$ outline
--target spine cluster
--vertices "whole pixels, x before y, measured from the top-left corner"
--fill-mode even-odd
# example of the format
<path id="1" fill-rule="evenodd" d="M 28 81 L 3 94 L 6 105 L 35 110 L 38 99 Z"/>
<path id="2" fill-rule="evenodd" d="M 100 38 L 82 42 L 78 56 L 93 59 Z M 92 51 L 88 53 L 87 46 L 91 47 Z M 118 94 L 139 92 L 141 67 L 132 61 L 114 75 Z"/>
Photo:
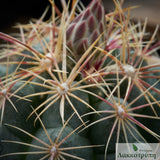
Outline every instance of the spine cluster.
<path id="1" fill-rule="evenodd" d="M 160 43 L 156 41 L 155 37 L 158 27 L 147 41 L 144 40 L 148 34 L 146 31 L 147 21 L 143 24 L 134 22 L 130 18 L 129 14 L 132 7 L 124 9 L 122 3 L 114 0 L 115 8 L 114 12 L 106 13 L 101 0 L 92 0 L 90 4 L 85 8 L 80 2 L 72 0 L 68 5 L 65 0 L 62 0 L 63 11 L 61 12 L 52 0 L 50 0 L 53 14 L 49 20 L 44 21 L 45 13 L 40 19 L 36 20 L 29 24 L 19 26 L 21 32 L 17 37 L 13 37 L 4 33 L 0 33 L 0 38 L 6 41 L 6 44 L 1 45 L 0 56 L 0 149 L 0 160 L 70 160 L 74 159 L 81 160 L 115 160 L 116 143 L 138 143 L 142 142 L 146 144 L 150 142 L 158 143 L 160 139 L 160 133 L 159 129 L 160 125 L 160 60 L 156 51 L 160 48 Z"/>

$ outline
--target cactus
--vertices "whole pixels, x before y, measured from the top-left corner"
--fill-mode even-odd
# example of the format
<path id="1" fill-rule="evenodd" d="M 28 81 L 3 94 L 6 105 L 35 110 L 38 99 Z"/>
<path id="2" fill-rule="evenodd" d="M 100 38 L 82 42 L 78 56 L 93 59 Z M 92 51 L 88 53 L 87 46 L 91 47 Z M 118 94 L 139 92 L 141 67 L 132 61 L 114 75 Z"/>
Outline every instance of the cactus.
<path id="1" fill-rule="evenodd" d="M 160 68 L 159 57 L 156 64 L 151 62 L 160 46 L 159 42 L 155 43 L 155 38 L 158 28 L 154 32 L 149 41 L 145 41 L 147 21 L 144 24 L 132 22 L 129 13 L 132 7 L 123 9 L 121 3 L 114 1 L 116 6 L 114 11 L 106 14 L 101 0 L 92 0 L 90 4 L 85 8 L 77 1 L 70 1 L 69 4 L 62 0 L 63 11 L 61 12 L 52 0 L 49 0 L 53 12 L 51 17 L 46 23 L 43 19 L 47 9 L 41 18 L 29 24 L 18 26 L 21 32 L 17 37 L 13 37 L 4 33 L 0 33 L 0 38 L 9 42 L 5 45 L 2 45 L 0 56 L 0 133 L 1 140 L 0 145 L 0 159 L 7 160 L 11 159 L 22 160 L 47 160 L 68 160 L 75 159 L 80 160 L 84 159 L 89 160 L 115 160 L 115 143 L 125 143 L 154 142 L 158 143 L 160 139 L 159 125 L 160 115 Z M 128 12 L 127 17 L 125 12 Z"/>

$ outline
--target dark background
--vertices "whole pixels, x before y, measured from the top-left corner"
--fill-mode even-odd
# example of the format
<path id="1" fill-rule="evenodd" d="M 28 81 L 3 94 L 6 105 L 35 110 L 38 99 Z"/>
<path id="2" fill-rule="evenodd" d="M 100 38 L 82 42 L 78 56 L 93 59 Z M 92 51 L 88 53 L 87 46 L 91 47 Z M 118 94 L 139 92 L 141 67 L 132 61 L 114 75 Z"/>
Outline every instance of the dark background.
<path id="1" fill-rule="evenodd" d="M 17 22 L 27 23 L 27 20 L 28 22 L 30 18 L 39 18 L 42 14 L 48 5 L 50 5 L 49 1 L 47 0 L 0 0 L 0 31 L 4 31 L 8 32 L 8 26 L 9 28 Z M 85 6 L 92 0 L 81 0 Z M 56 5 L 60 8 L 61 8 L 60 4 L 60 0 L 55 0 Z M 49 18 L 51 11 L 49 11 L 47 15 L 46 19 Z"/>
<path id="2" fill-rule="evenodd" d="M 39 18 L 42 14 L 47 6 L 50 5 L 49 1 L 47 0 L 0 0 L 0 31 L 4 31 L 7 27 L 11 28 L 16 22 L 25 22 L 27 23 L 31 17 L 34 18 Z M 135 0 L 124 0 L 124 7 L 137 5 L 140 7 L 139 8 L 131 10 L 131 17 L 139 21 L 144 21 L 145 17 L 148 17 L 148 23 L 154 30 L 155 25 L 160 24 L 160 17 L 159 19 L 160 11 L 160 1 L 156 0 L 147 0 L 143 1 Z M 106 10 L 108 11 L 112 11 L 115 7 L 113 0 L 103 0 L 104 5 Z M 81 0 L 85 6 L 92 0 Z M 54 0 L 56 4 L 60 7 L 60 1 L 62 0 Z M 49 12 L 48 15 L 46 16 L 49 16 Z"/>

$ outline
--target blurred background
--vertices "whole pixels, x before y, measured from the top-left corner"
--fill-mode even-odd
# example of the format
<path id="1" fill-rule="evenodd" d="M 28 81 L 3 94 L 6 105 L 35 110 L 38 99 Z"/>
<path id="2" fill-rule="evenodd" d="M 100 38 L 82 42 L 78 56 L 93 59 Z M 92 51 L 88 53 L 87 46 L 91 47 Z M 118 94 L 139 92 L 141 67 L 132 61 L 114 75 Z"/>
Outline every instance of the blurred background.
<path id="1" fill-rule="evenodd" d="M 28 23 L 30 18 L 38 18 L 41 16 L 45 9 L 49 4 L 48 0 L 0 0 L 0 31 L 2 32 L 9 33 L 13 31 L 13 27 L 11 27 L 19 22 L 22 23 Z M 155 28 L 157 24 L 160 24 L 160 1 L 158 0 L 124 0 L 124 8 L 128 6 L 139 5 L 139 8 L 135 9 L 131 11 L 131 16 L 134 20 L 139 21 L 139 20 L 144 21 L 145 17 L 148 17 L 148 29 L 152 32 Z M 108 12 L 113 11 L 114 7 L 114 5 L 113 0 L 103 0 L 104 5 L 107 13 Z M 85 5 L 86 5 L 92 0 L 81 0 L 84 4 Z M 60 0 L 55 0 L 55 2 L 60 8 Z M 46 18 L 46 19 L 50 17 L 49 16 L 51 12 L 49 12 Z M 160 35 L 160 31 L 159 29 L 159 33 Z"/>
<path id="2" fill-rule="evenodd" d="M 12 0 L 0 0 L 0 31 L 2 31 L 9 32 L 13 25 L 20 22 L 21 23 L 28 23 L 30 18 L 38 18 L 42 15 L 45 10 L 47 6 L 50 6 L 50 4 L 48 0 Z M 55 0 L 56 5 L 61 9 L 60 0 Z M 81 0 L 85 6 L 92 0 Z M 51 10 L 47 13 L 46 19 L 49 18 L 50 14 L 51 14 Z"/>
<path id="3" fill-rule="evenodd" d="M 123 8 L 125 8 L 131 6 L 137 6 L 138 8 L 133 9 L 130 14 L 132 19 L 136 21 L 140 21 L 144 22 L 146 17 L 147 18 L 148 18 L 147 32 L 148 30 L 151 33 L 153 33 L 157 25 L 160 25 L 160 0 L 124 0 L 124 3 Z M 113 2 L 113 0 L 103 0 L 103 1 L 106 11 L 111 11 L 113 10 L 115 6 Z M 160 28 L 159 26 L 159 30 L 156 37 L 159 42 L 160 40 Z"/>

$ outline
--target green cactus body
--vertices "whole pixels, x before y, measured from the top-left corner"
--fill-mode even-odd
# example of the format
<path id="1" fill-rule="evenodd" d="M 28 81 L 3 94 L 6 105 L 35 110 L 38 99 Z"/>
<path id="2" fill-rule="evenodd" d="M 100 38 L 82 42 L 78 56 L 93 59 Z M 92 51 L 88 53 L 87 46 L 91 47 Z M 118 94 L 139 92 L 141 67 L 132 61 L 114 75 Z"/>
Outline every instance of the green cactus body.
<path id="1" fill-rule="evenodd" d="M 102 121 L 98 122 L 94 125 L 92 126 L 90 132 L 92 144 L 106 144 L 107 141 L 109 136 L 110 136 L 112 128 L 114 125 L 116 119 L 116 115 L 111 118 L 108 119 L 106 118 L 112 115 L 111 114 L 104 111 L 112 111 L 116 110 L 110 105 L 105 102 L 101 102 L 96 104 L 97 108 L 97 111 L 103 111 L 100 115 L 95 114 L 94 116 L 93 114 L 93 122 L 99 121 L 99 120 L 104 118 Z M 108 148 L 108 152 L 111 153 L 115 153 L 115 146 L 117 141 L 117 137 L 119 137 L 118 143 L 125 143 L 126 141 L 123 128 L 121 127 L 120 131 L 119 132 L 118 130 L 118 123 L 116 128 L 115 126 L 114 132 L 112 134 Z M 126 129 L 126 134 L 129 142 L 131 143 L 135 141 L 134 137 L 133 136 L 128 129 L 127 131 Z M 94 151 L 98 154 L 103 154 L 104 157 L 105 147 L 105 146 L 102 148 L 98 148 Z M 121 120 L 119 120 L 121 124 L 125 123 L 125 118 L 123 123 L 123 117 L 122 118 L 122 122 Z M 123 99 L 121 99 L 119 104 L 123 104 Z M 138 135 L 134 132 L 135 136 L 139 139 Z M 118 99 L 115 96 L 114 99 L 118 102 Z M 109 101 L 109 103 L 114 103 L 110 101 Z M 118 103 L 117 104 L 114 104 L 118 106 Z M 118 136 L 118 131 L 119 133 L 119 135 Z M 127 105 L 127 104 L 128 103 L 124 104 Z"/>
<path id="2" fill-rule="evenodd" d="M 6 76 L 6 66 L 2 65 L 0 67 L 0 76 L 1 78 L 5 76 Z"/>
<path id="3" fill-rule="evenodd" d="M 65 151 L 65 148 L 83 146 L 89 146 L 90 144 L 90 142 L 85 138 L 80 136 L 76 133 L 73 133 L 72 136 L 71 136 L 64 141 L 59 147 L 58 149 L 57 147 L 57 151 L 56 153 L 54 158 L 53 156 L 53 159 L 57 159 L 59 157 L 60 159 L 61 152 L 64 152 L 68 153 L 68 154 L 82 158 L 84 158 L 87 160 L 91 160 L 93 157 L 92 148 L 82 149 L 84 148 L 80 149 L 67 150 Z M 47 131 L 50 137 L 53 142 L 53 145 L 57 146 L 56 145 L 56 139 L 57 139 L 62 128 L 63 127 L 56 127 L 58 128 L 53 128 L 47 129 Z M 36 137 L 43 141 L 44 142 L 50 145 L 50 142 L 48 138 L 44 132 L 43 130 L 39 130 L 36 134 Z M 62 132 L 59 139 L 59 142 L 63 140 L 66 137 L 73 131 L 73 129 L 69 127 L 65 127 L 65 128 Z M 28 155 L 26 159 L 27 160 L 38 159 L 42 158 L 45 154 L 40 154 L 35 156 L 33 155 Z M 43 146 L 42 144 L 40 145 L 39 144 L 36 140 L 33 140 L 31 144 L 33 145 Z M 75 159 L 71 157 L 72 156 L 68 157 L 68 156 L 64 154 L 64 158 L 67 159 Z M 30 148 L 29 151 L 32 152 L 36 152 L 36 149 L 32 148 Z M 49 154 L 48 157 L 52 158 L 52 154 L 48 151 L 47 155 L 48 154 Z M 64 148 L 64 151 L 63 150 L 61 151 L 61 148 Z M 50 150 L 52 149 L 50 148 L 49 148 Z M 55 141 L 55 144 L 54 143 Z M 53 149 L 53 146 L 52 147 Z M 63 154 L 62 155 L 63 157 Z"/>
<path id="4" fill-rule="evenodd" d="M 46 128 L 53 128 L 61 126 L 63 124 L 60 112 L 60 100 L 58 100 L 52 105 L 46 111 L 43 115 L 42 120 Z M 64 109 L 65 113 L 64 116 L 64 120 L 67 121 L 67 120 L 71 115 L 72 117 L 70 121 L 69 120 L 69 125 L 73 127 L 74 129 L 81 125 L 82 123 L 82 121 L 78 118 L 77 114 L 72 115 L 74 112 L 74 110 L 71 105 L 66 99 L 65 101 Z M 89 112 L 90 110 L 85 104 L 72 97 L 71 96 L 70 100 L 73 106 L 75 106 L 75 108 L 78 114 L 81 116 L 84 114 Z M 73 94 L 77 96 L 81 99 L 88 103 L 88 94 L 77 90 L 78 91 L 73 91 Z M 83 117 L 82 119 L 85 123 L 88 119 L 87 117 Z M 50 95 L 46 98 L 48 99 L 53 95 Z M 49 104 L 46 104 L 46 108 L 48 105 Z"/>
<path id="5" fill-rule="evenodd" d="M 154 119 L 144 119 L 140 117 L 138 119 L 146 126 L 156 133 L 159 134 L 160 134 L 159 123 L 160 122 Z M 159 118 L 160 114 L 160 109 L 158 104 L 154 101 L 151 99 L 150 99 L 153 104 L 154 102 L 153 107 L 154 108 L 149 107 L 145 108 L 142 113 L 147 115 L 154 116 L 156 115 L 154 114 L 156 113 Z M 156 143 L 159 141 L 154 137 L 153 137 L 148 133 L 141 128 L 139 128 L 140 131 L 144 138 L 145 137 L 147 141 L 148 142 L 152 143 Z M 154 91 L 151 90 L 150 92 L 153 97 L 158 101 L 160 100 L 160 95 Z"/>
<path id="6" fill-rule="evenodd" d="M 106 159 L 113 160 L 115 160 L 115 153 L 110 153 L 108 154 Z M 104 154 L 96 154 L 96 159 L 99 160 L 104 160 L 105 156 L 104 158 Z"/>
<path id="7" fill-rule="evenodd" d="M 34 92 L 34 91 L 33 87 L 29 84 L 27 84 L 23 89 L 14 94 L 18 97 L 16 97 L 14 96 L 10 98 L 10 101 L 6 100 L 5 106 L 3 119 L 2 123 L 5 124 L 5 123 L 18 126 L 19 127 L 25 129 L 31 133 L 34 133 L 35 131 L 35 129 L 33 123 L 33 117 L 27 121 L 27 118 L 32 110 L 31 105 L 32 107 L 31 99 L 28 99 L 24 100 L 19 98 L 29 94 L 33 94 Z M 25 84 L 21 82 L 16 82 L 14 86 L 12 88 L 10 92 L 11 93 L 13 93 L 23 85 Z M 12 130 L 14 129 L 9 128 L 8 130 L 10 130 L 14 134 L 25 141 L 26 137 L 24 134 L 18 133 L 19 132 Z M 16 105 L 16 111 L 15 108 L 13 107 L 13 103 L 15 107 Z"/>
<path id="8" fill-rule="evenodd" d="M 67 4 L 65 0 L 61 0 L 63 9 L 61 13 L 53 0 L 49 0 L 52 7 L 53 13 L 50 19 L 45 22 L 43 19 L 45 17 L 46 11 L 39 20 L 34 20 L 31 24 L 20 25 L 21 34 L 16 38 L 0 32 L 0 38 L 9 42 L 9 45 L 1 45 L 5 49 L 0 51 L 0 155 L 0 160 L 73 160 L 115 160 L 115 147 L 116 143 L 127 142 L 136 144 L 131 148 L 135 151 L 139 149 L 137 143 L 142 142 L 160 142 L 160 84 L 159 80 L 160 76 L 160 62 L 158 56 L 156 63 L 150 62 L 152 57 L 159 48 L 160 43 L 152 44 L 155 40 L 155 36 L 158 30 L 157 27 L 150 40 L 145 41 L 147 23 L 133 23 L 129 16 L 131 7 L 126 9 L 122 9 L 122 4 L 117 1 L 114 1 L 116 7 L 113 12 L 106 14 L 101 0 L 92 0 L 90 4 L 85 8 L 77 1 L 73 0 Z"/>
<path id="9" fill-rule="evenodd" d="M 0 126 L 0 142 L 1 140 L 0 145 L 0 155 L 11 153 L 22 152 L 26 150 L 26 147 L 22 147 L 21 145 L 12 143 L 6 143 L 6 141 L 20 141 L 20 140 L 17 136 L 10 132 L 10 130 L 8 130 L 9 128 L 5 126 Z M 8 160 L 10 159 L 15 160 L 19 159 L 19 160 L 21 159 L 21 155 L 13 155 L 15 156 L 3 157 L 3 160 Z"/>

